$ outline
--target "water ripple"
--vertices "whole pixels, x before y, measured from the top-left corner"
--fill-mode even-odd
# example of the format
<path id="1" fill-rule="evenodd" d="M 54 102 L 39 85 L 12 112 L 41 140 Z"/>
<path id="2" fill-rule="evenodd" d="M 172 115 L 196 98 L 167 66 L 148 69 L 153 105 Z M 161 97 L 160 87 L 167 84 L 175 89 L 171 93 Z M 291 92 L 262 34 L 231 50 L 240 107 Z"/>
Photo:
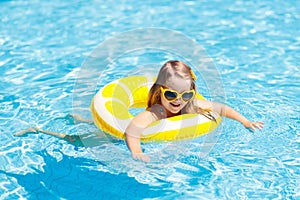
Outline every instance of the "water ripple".
<path id="1" fill-rule="evenodd" d="M 116 4 L 97 1 L 90 2 L 80 1 L 75 4 L 71 2 L 61 2 L 56 0 L 51 2 L 41 1 L 0 1 L 0 19 L 1 23 L 0 40 L 0 125 L 1 138 L 0 157 L 0 199 L 39 198 L 41 193 L 50 197 L 70 199 L 84 197 L 97 197 L 102 198 L 101 194 L 116 195 L 121 198 L 137 196 L 153 198 L 178 199 L 184 198 L 197 199 L 230 199 L 234 198 L 297 199 L 299 195 L 299 150 L 300 146 L 299 137 L 299 58 L 300 52 L 299 21 L 299 1 L 277 1 L 271 2 L 218 0 L 197 2 L 192 1 L 172 2 L 138 2 L 129 0 Z M 97 70 L 88 73 L 82 80 L 84 87 L 80 90 L 81 101 L 73 104 L 72 99 L 76 77 L 82 63 L 94 48 L 106 39 L 121 32 L 143 27 L 164 27 L 182 32 L 195 40 L 204 47 L 214 60 L 222 78 L 227 97 L 227 103 L 251 119 L 265 121 L 265 128 L 262 132 L 251 133 L 234 121 L 224 120 L 224 128 L 215 145 L 207 157 L 199 157 L 203 144 L 201 139 L 175 144 L 155 144 L 145 145 L 146 151 L 150 152 L 153 162 L 148 164 L 132 161 L 124 143 L 110 143 L 88 148 L 75 147 L 63 140 L 40 134 L 30 134 L 25 137 L 17 138 L 13 136 L 16 131 L 32 126 L 40 126 L 46 129 L 73 134 L 98 131 L 95 127 L 68 125 L 63 118 L 76 107 L 89 117 L 90 98 L 96 91 L 91 86 L 98 81 Z M 136 74 L 146 71 L 152 74 L 158 72 L 152 63 L 162 63 L 177 56 L 164 52 L 135 52 L 119 58 L 112 62 L 102 80 L 106 82 L 119 78 L 126 74 Z M 97 189 L 90 183 L 92 179 L 96 181 Z M 199 90 L 206 91 L 204 83 Z M 106 83 L 98 83 L 99 88 Z"/>

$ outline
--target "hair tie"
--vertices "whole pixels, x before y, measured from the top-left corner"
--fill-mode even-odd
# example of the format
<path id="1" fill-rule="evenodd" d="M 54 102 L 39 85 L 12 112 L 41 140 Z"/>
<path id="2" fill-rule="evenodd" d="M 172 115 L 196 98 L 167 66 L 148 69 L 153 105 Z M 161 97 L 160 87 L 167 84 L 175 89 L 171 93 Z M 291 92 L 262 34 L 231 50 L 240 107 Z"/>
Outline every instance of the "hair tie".
<path id="1" fill-rule="evenodd" d="M 195 82 L 197 79 L 193 71 L 191 70 L 193 69 L 190 69 L 190 73 L 192 77 L 192 78 Z"/>

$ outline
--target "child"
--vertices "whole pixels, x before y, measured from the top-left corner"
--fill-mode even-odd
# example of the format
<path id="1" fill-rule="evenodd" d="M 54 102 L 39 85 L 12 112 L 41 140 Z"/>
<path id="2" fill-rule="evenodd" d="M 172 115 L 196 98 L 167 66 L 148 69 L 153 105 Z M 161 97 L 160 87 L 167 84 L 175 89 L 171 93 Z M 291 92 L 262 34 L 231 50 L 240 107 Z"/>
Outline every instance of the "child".
<path id="1" fill-rule="evenodd" d="M 133 159 L 149 162 L 149 158 L 147 155 L 143 154 L 140 143 L 140 135 L 144 129 L 154 121 L 186 113 L 198 113 L 203 115 L 211 120 L 215 120 L 209 111 L 214 111 L 220 115 L 226 117 L 233 119 L 242 123 L 244 127 L 255 131 L 255 128 L 262 130 L 264 122 L 252 122 L 242 115 L 233 109 L 225 105 L 204 100 L 195 99 L 196 89 L 195 82 L 196 78 L 190 67 L 186 64 L 180 61 L 173 60 L 166 63 L 161 68 L 156 81 L 149 92 L 148 99 L 148 108 L 143 112 L 137 115 L 131 122 L 125 130 L 126 142 L 128 147 L 132 154 Z"/>

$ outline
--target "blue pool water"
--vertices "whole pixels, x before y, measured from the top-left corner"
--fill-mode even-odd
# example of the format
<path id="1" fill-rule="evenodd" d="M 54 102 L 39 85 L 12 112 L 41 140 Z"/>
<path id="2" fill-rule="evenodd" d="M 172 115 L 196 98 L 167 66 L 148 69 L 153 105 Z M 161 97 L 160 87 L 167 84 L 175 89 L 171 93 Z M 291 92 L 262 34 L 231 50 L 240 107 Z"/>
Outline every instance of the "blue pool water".
<path id="1" fill-rule="evenodd" d="M 235 1 L 231 0 L 195 1 L 123 1 L 119 2 L 85 1 L 38 1 L 0 1 L 0 128 L 1 132 L 0 149 L 0 199 L 300 199 L 300 134 L 299 130 L 300 92 L 300 26 L 300 1 Z M 123 141 L 113 140 L 107 137 L 91 124 L 71 124 L 64 116 L 75 111 L 90 119 L 89 108 L 90 98 L 104 83 L 121 77 L 125 74 L 156 73 L 161 64 L 169 59 L 181 58 L 171 52 L 143 49 L 125 54 L 111 61 L 105 69 L 100 82 L 97 74 L 89 73 L 85 77 L 81 72 L 83 64 L 94 50 L 102 43 L 124 32 L 148 27 L 168 29 L 184 35 L 201 45 L 212 59 L 221 79 L 226 103 L 254 121 L 263 120 L 266 126 L 262 131 L 250 132 L 233 120 L 224 120 L 219 134 L 214 134 L 214 142 L 206 155 L 202 156 L 208 136 L 178 143 L 157 144 L 153 143 L 144 145 L 145 149 L 151 156 L 152 161 L 148 164 L 132 161 Z M 86 147 L 77 147 L 57 138 L 41 134 L 29 134 L 23 137 L 13 136 L 16 132 L 32 126 L 38 126 L 44 129 L 76 135 L 88 134 Z M 80 81 L 85 84 L 93 84 L 97 87 L 87 87 L 80 94 L 82 98 L 74 97 L 76 84 Z M 198 81 L 199 88 L 208 99 L 213 97 L 201 77 Z"/>

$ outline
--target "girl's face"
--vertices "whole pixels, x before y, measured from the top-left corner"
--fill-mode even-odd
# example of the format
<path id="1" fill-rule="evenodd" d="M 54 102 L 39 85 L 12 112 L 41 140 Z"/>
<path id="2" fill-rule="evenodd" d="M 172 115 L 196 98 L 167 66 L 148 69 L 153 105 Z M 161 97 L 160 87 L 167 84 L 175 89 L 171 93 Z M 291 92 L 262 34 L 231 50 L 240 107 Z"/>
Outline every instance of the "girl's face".
<path id="1" fill-rule="evenodd" d="M 188 102 L 183 101 L 180 97 L 173 101 L 168 101 L 164 98 L 162 92 L 161 94 L 161 102 L 162 106 L 166 109 L 167 114 L 167 118 L 168 117 L 174 116 L 181 113 L 179 112 L 185 107 Z M 172 77 L 172 78 L 168 80 L 166 84 L 163 85 L 166 87 L 168 88 L 166 89 L 171 89 L 176 91 L 181 94 L 182 92 L 191 90 L 191 81 L 189 80 L 185 80 L 181 78 L 176 77 Z"/>

